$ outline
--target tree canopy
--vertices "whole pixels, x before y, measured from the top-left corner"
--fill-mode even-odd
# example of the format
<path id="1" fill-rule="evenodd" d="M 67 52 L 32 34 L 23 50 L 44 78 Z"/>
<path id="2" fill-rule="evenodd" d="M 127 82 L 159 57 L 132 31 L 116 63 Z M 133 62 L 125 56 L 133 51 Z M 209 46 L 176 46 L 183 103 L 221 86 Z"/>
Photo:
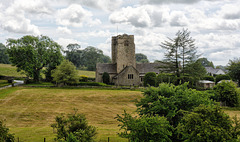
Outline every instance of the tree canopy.
<path id="1" fill-rule="evenodd" d="M 210 67 L 214 68 L 214 66 L 213 62 L 210 61 L 206 58 L 200 58 L 196 61 L 200 62 L 203 67 Z"/>
<path id="2" fill-rule="evenodd" d="M 147 56 L 141 53 L 136 53 L 135 55 L 136 59 L 136 63 L 149 63 L 149 59 L 148 61 Z"/>
<path id="3" fill-rule="evenodd" d="M 9 54 L 10 60 L 13 65 L 17 67 L 17 71 L 19 71 L 23 70 L 27 76 L 32 78 L 35 80 L 34 81 L 38 82 L 40 78 L 40 72 L 42 71 L 43 67 L 47 67 L 48 73 L 58 65 L 60 64 L 62 60 L 61 47 L 58 43 L 54 42 L 53 40 L 46 36 L 31 36 L 27 35 L 19 39 L 8 39 L 7 42 L 7 46 L 8 48 L 7 53 Z"/>
<path id="4" fill-rule="evenodd" d="M 233 80 L 238 81 L 238 85 L 240 86 L 240 58 L 236 58 L 234 59 L 229 61 L 228 66 L 227 68 L 229 72 L 228 73 Z"/>
<path id="5" fill-rule="evenodd" d="M 10 63 L 9 58 L 9 56 L 5 53 L 7 53 L 7 49 L 4 44 L 0 43 L 0 63 L 7 64 L 9 64 Z"/>
<path id="6" fill-rule="evenodd" d="M 172 73 L 176 74 L 177 77 L 180 77 L 182 73 L 182 75 L 184 75 L 186 67 L 190 64 L 196 61 L 199 55 L 197 55 L 197 48 L 195 45 L 195 40 L 190 36 L 190 32 L 186 29 L 181 30 L 183 31 L 179 31 L 176 33 L 176 37 L 172 39 L 170 38 L 167 39 L 169 40 L 164 42 L 159 46 L 168 51 L 164 54 L 165 58 L 162 62 L 164 66 L 160 67 L 163 71 L 168 73 Z"/>
<path id="7" fill-rule="evenodd" d="M 75 66 L 71 62 L 67 60 L 63 60 L 63 62 L 52 71 L 53 82 L 54 81 L 56 81 L 56 83 L 63 83 L 65 85 L 68 83 L 77 83 L 79 80 L 78 71 L 77 71 Z"/>

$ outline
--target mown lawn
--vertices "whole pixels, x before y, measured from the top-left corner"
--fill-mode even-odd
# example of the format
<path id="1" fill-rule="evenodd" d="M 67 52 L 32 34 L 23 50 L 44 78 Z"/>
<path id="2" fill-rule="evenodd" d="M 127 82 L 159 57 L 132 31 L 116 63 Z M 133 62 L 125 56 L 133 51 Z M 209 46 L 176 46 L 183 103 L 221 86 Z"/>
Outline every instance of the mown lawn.
<path id="1" fill-rule="evenodd" d="M 117 132 L 119 132 L 118 122 L 114 119 L 117 114 L 122 114 L 124 109 L 131 114 L 137 109 L 133 101 L 133 100 L 142 98 L 142 94 L 140 91 L 120 90 L 85 89 L 69 89 L 47 88 L 14 87 L 6 89 L 0 90 L 0 119 L 6 120 L 7 127 L 9 127 L 11 133 L 15 133 L 15 138 L 19 137 L 20 141 L 33 142 L 42 142 L 44 137 L 46 138 L 48 142 L 53 142 L 55 135 L 52 128 L 49 126 L 55 121 L 54 119 L 57 115 L 73 113 L 74 108 L 78 109 L 78 112 L 85 114 L 89 123 L 98 128 L 98 134 L 96 138 L 97 141 L 106 141 L 109 136 L 111 141 L 128 141 L 117 136 Z"/>
<path id="2" fill-rule="evenodd" d="M 27 77 L 21 72 L 17 72 L 16 69 L 17 69 L 16 67 L 9 64 L 0 64 L 0 75 L 6 76 L 21 77 Z M 89 71 L 79 70 L 79 76 L 82 75 L 83 75 L 87 76 L 91 78 L 95 78 L 95 71 Z M 43 77 L 44 77 L 44 76 L 42 73 Z"/>

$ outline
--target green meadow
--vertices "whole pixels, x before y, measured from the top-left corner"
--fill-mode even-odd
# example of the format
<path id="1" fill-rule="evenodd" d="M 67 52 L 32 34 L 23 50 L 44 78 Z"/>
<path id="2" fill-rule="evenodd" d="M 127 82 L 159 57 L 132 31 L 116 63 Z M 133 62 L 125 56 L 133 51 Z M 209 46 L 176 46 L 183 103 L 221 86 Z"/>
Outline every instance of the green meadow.
<path id="1" fill-rule="evenodd" d="M 136 107 L 133 100 L 142 98 L 142 92 L 138 91 L 124 90 L 114 90 L 92 89 L 71 89 L 49 88 L 41 88 L 19 87 L 0 90 L 0 119 L 4 120 L 11 133 L 15 133 L 15 138 L 19 138 L 20 141 L 33 142 L 41 142 L 45 137 L 48 142 L 53 142 L 55 137 L 56 137 L 54 131 L 50 126 L 55 121 L 55 117 L 59 115 L 73 113 L 76 108 L 80 114 L 81 113 L 85 114 L 90 125 L 97 127 L 98 133 L 96 137 L 96 141 L 107 141 L 109 136 L 110 141 L 127 141 L 127 139 L 120 138 L 117 134 L 119 131 L 118 123 L 115 118 L 117 114 L 122 114 L 124 110 L 130 113 L 135 113 Z"/>

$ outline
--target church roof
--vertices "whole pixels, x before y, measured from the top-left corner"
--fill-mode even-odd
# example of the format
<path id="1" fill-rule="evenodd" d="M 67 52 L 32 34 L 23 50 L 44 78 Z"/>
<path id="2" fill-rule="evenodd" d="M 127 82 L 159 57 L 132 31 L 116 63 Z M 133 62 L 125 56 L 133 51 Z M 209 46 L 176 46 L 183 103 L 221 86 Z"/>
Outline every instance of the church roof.
<path id="1" fill-rule="evenodd" d="M 96 67 L 98 72 L 101 73 L 107 72 L 108 73 L 117 73 L 116 66 L 116 64 L 112 64 L 102 63 L 98 63 Z"/>
<path id="2" fill-rule="evenodd" d="M 144 74 L 148 72 L 152 72 L 159 73 L 159 68 L 157 67 L 159 67 L 163 64 L 159 63 L 142 63 L 140 64 L 136 64 L 136 69 L 140 74 Z M 97 66 L 97 72 L 102 73 L 106 72 L 111 73 L 117 73 L 116 64 L 108 64 L 98 63 Z"/>
<path id="3" fill-rule="evenodd" d="M 160 63 L 140 63 L 142 64 L 138 64 L 137 63 L 136 68 L 139 72 L 140 74 L 144 73 L 144 74 L 148 72 L 152 72 L 159 73 L 159 70 L 161 69 L 157 68 L 163 65 Z"/>

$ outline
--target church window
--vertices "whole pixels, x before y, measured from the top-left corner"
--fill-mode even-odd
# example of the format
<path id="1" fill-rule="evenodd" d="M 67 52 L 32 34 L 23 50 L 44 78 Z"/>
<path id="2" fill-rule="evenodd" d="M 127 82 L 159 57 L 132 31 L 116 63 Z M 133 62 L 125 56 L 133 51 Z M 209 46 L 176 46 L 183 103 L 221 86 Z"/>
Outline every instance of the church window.
<path id="1" fill-rule="evenodd" d="M 133 79 L 133 74 L 128 74 L 128 79 Z"/>

